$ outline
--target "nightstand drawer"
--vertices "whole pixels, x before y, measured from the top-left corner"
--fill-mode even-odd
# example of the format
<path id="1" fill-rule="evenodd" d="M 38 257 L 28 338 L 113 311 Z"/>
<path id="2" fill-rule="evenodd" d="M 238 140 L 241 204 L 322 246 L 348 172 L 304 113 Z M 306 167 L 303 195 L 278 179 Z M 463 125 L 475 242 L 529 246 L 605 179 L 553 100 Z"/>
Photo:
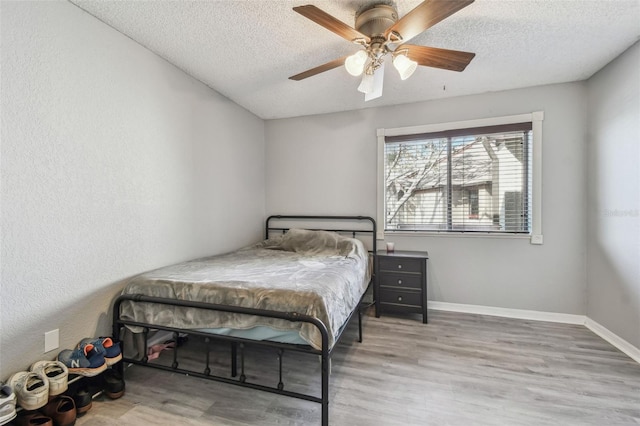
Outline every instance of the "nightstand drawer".
<path id="1" fill-rule="evenodd" d="M 386 271 L 381 273 L 379 280 L 381 286 L 394 287 L 404 287 L 420 289 L 422 288 L 422 275 L 412 274 L 391 273 Z"/>
<path id="2" fill-rule="evenodd" d="M 381 303 L 386 303 L 402 305 L 422 306 L 422 293 L 419 291 L 410 291 L 398 290 L 387 288 L 381 288 L 379 297 Z"/>
<path id="3" fill-rule="evenodd" d="M 380 264 L 379 265 L 380 270 L 401 272 L 418 273 L 422 272 L 422 265 L 424 261 L 423 259 L 405 258 L 381 257 L 379 260 Z"/>
<path id="4" fill-rule="evenodd" d="M 427 251 L 407 251 L 399 250 L 391 253 L 381 250 L 376 252 L 374 296 L 376 307 L 376 317 L 380 317 L 381 312 L 408 314 L 413 313 L 422 314 L 422 320 L 425 325 L 428 321 L 427 310 L 427 261 L 429 257 Z"/>

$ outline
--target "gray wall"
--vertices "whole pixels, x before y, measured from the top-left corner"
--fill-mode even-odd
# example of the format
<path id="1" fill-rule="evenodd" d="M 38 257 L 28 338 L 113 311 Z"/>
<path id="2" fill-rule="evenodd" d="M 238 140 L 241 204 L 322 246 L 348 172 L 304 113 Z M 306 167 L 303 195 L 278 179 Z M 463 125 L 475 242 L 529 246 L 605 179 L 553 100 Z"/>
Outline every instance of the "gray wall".
<path id="1" fill-rule="evenodd" d="M 571 83 L 485 94 L 390 107 L 374 108 L 351 112 L 266 121 L 266 153 L 267 175 L 266 196 L 268 213 L 353 213 L 376 216 L 376 128 L 402 127 L 544 111 L 543 136 L 543 223 L 544 245 L 532 245 L 525 239 L 451 236 L 391 237 L 399 249 L 429 250 L 430 255 L 429 300 L 583 315 L 586 310 L 585 271 L 586 229 L 585 161 L 586 92 L 585 83 Z"/>
<path id="2" fill-rule="evenodd" d="M 36 359 L 53 359 L 59 350 L 44 354 L 44 332 L 59 328 L 61 349 L 74 347 L 81 338 L 111 333 L 107 323 L 110 305 L 126 277 L 160 266 L 203 255 L 227 251 L 260 239 L 264 214 L 264 122 L 68 2 L 1 2 L 2 117 L 1 180 L 0 381 L 15 371 L 25 369 Z"/>
<path id="3" fill-rule="evenodd" d="M 640 73 L 640 43 L 637 43 L 590 79 L 588 83 L 589 124 L 588 145 L 588 225 L 587 229 L 588 241 L 588 301 L 587 316 L 640 349 Z"/>

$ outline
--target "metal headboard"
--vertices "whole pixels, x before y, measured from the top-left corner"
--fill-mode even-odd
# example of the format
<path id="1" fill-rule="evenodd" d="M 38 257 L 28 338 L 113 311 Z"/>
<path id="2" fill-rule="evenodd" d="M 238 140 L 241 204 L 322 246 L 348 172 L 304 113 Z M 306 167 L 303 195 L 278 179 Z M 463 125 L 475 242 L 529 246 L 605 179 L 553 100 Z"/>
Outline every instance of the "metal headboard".
<path id="1" fill-rule="evenodd" d="M 330 231 L 342 234 L 350 234 L 352 238 L 358 238 L 358 235 L 366 235 L 371 237 L 372 253 L 376 253 L 377 243 L 376 239 L 377 229 L 376 221 L 372 217 L 366 216 L 349 216 L 331 215 L 327 216 L 315 215 L 271 215 L 266 219 L 265 228 L 265 238 L 268 239 L 272 232 L 280 232 L 284 233 L 289 230 L 292 226 L 280 226 L 271 223 L 285 223 L 299 222 L 304 223 L 303 227 L 306 229 Z M 331 226 L 331 224 L 345 224 L 349 222 L 357 223 L 361 223 L 365 226 L 345 229 L 343 226 Z M 307 224 L 314 221 L 318 223 L 310 226 Z"/>

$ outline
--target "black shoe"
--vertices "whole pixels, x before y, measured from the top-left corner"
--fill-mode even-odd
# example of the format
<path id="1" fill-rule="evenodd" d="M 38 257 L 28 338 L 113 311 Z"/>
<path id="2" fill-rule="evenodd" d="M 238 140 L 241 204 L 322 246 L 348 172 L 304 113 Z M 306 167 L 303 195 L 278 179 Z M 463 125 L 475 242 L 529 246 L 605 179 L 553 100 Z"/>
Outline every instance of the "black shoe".
<path id="1" fill-rule="evenodd" d="M 92 406 L 92 398 L 93 394 L 87 386 L 80 385 L 75 391 L 72 396 L 76 407 L 77 414 L 80 415 L 86 413 Z"/>
<path id="2" fill-rule="evenodd" d="M 125 383 L 123 378 L 121 374 L 113 368 L 109 368 L 102 374 L 103 384 L 103 390 L 106 395 L 111 399 L 115 399 L 119 398 L 123 396 L 125 392 Z"/>

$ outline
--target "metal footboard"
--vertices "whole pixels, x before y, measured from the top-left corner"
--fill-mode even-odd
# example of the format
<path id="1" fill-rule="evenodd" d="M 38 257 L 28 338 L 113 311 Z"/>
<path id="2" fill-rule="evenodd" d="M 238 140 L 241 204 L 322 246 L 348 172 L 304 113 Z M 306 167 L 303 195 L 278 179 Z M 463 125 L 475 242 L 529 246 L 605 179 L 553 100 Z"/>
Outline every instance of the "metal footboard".
<path id="1" fill-rule="evenodd" d="M 124 363 L 119 363 L 120 373 L 124 374 L 124 364 L 135 364 L 197 377 L 273 393 L 314 402 L 321 404 L 321 421 L 323 426 L 328 426 L 329 406 L 329 380 L 331 348 L 329 348 L 329 338 L 327 329 L 323 322 L 314 317 L 293 312 L 281 312 L 252 308 L 152 297 L 139 294 L 120 295 L 116 300 L 113 309 L 113 336 L 116 341 L 122 341 L 121 336 L 122 326 L 142 327 L 145 331 L 145 348 L 147 343 L 147 334 L 150 329 L 174 332 L 175 341 L 180 333 L 204 337 L 208 344 L 209 339 L 231 343 L 231 377 L 237 377 L 237 351 L 239 345 L 241 360 L 241 374 L 237 379 L 211 374 L 209 362 L 209 354 L 207 353 L 205 369 L 199 371 L 180 368 L 178 361 L 178 347 L 174 348 L 172 365 L 168 366 L 149 362 L 147 354 L 141 359 L 123 358 Z M 177 306 L 282 319 L 294 322 L 303 322 L 310 323 L 318 329 L 321 335 L 322 349 L 316 349 L 310 346 L 268 341 L 259 341 L 231 336 L 215 335 L 200 331 L 170 327 L 132 321 L 120 318 L 120 305 L 126 301 L 141 303 L 156 303 Z M 282 380 L 282 355 L 285 350 L 289 350 L 321 356 L 321 396 L 289 391 L 285 389 Z M 279 383 L 273 387 L 247 381 L 244 372 L 244 344 L 277 348 L 279 361 Z M 334 347 L 339 341 L 346 326 L 357 311 L 358 317 L 359 342 L 362 342 L 361 308 L 365 309 L 371 305 L 362 305 L 362 298 L 357 308 L 350 315 L 336 340 Z"/>

